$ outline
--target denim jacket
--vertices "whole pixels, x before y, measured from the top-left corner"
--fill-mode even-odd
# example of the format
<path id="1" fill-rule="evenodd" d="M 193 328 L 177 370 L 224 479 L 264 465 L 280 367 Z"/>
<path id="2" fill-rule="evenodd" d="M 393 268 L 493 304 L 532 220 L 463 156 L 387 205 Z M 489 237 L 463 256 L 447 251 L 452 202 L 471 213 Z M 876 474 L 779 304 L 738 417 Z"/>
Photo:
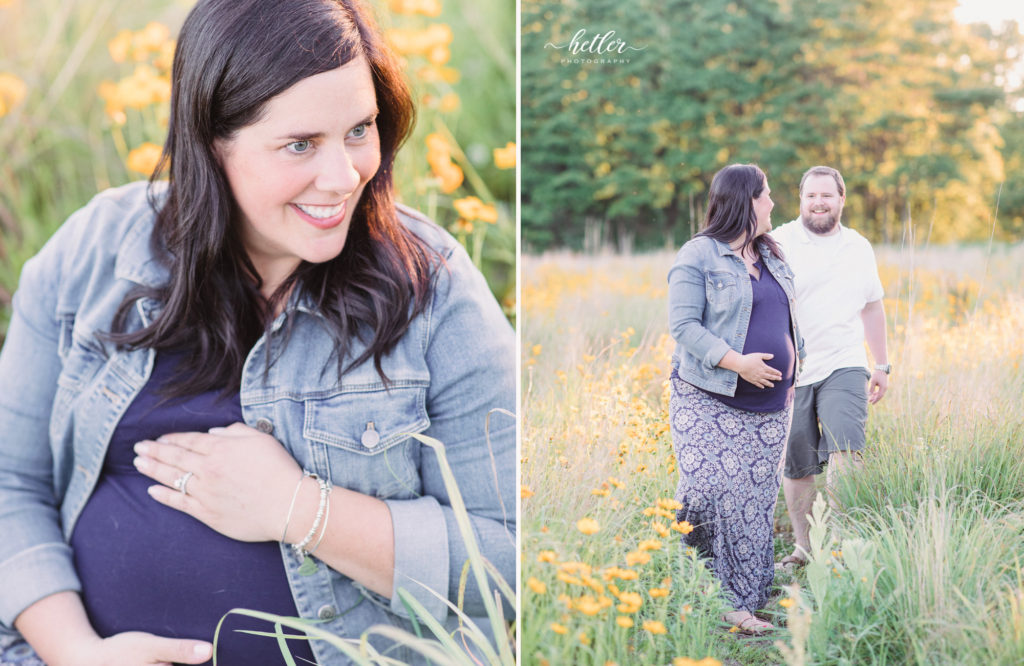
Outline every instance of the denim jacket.
<path id="1" fill-rule="evenodd" d="M 339 384 L 333 370 L 332 345 L 318 314 L 302 296 L 296 296 L 251 351 L 243 370 L 240 395 L 245 422 L 278 438 L 302 467 L 349 489 L 384 499 L 393 518 L 395 558 L 394 589 L 405 588 L 436 618 L 452 628 L 458 620 L 432 591 L 456 603 L 461 569 L 468 558 L 434 452 L 406 433 L 423 433 L 443 442 L 483 554 L 510 583 L 515 578 L 515 419 L 495 412 L 490 419 L 490 452 L 484 422 L 490 409 L 515 409 L 514 335 L 483 279 L 461 247 L 446 232 L 407 209 L 400 210 L 402 222 L 446 259 L 436 272 L 432 300 L 381 364 L 392 385 L 386 390 L 371 360 L 349 371 Z M 154 218 L 143 182 L 104 192 L 67 221 L 38 255 L 25 264 L 0 365 L 0 628 L 10 632 L 16 616 L 35 601 L 59 591 L 80 589 L 68 543 L 76 521 L 95 486 L 113 429 L 150 375 L 155 353 L 151 350 L 123 351 L 99 341 L 95 333 L 110 330 L 113 313 L 135 284 L 156 285 L 166 282 L 166 270 L 155 260 L 150 244 Z M 282 545 L 282 557 L 299 615 L 342 637 L 356 637 L 375 623 L 411 627 L 403 601 L 382 597 L 318 562 L 314 575 L 298 574 L 299 559 Z M 128 327 L 136 329 L 151 321 L 159 304 L 139 300 Z M 322 641 L 312 641 L 320 665 L 348 664 L 342 655 Z M 471 617 L 485 614 L 471 575 L 464 608 Z M 266 345 L 276 359 L 264 379 Z M 402 660 L 417 661 L 410 652 L 389 652 Z M 292 331 L 285 347 L 283 325 L 290 318 Z M 376 429 L 380 441 L 371 438 L 361 439 L 366 429 Z M 363 348 L 356 340 L 353 357 Z"/>
<path id="2" fill-rule="evenodd" d="M 753 294 L 748 272 L 742 258 L 725 243 L 706 236 L 697 236 L 684 244 L 677 254 L 668 275 L 669 289 L 669 323 L 671 335 L 677 342 L 672 362 L 680 378 L 700 388 L 724 395 L 735 396 L 738 373 L 716 366 L 731 348 L 742 355 L 753 303 Z M 759 245 L 764 264 L 788 296 L 793 339 L 798 359 L 798 370 L 806 353 L 796 320 L 793 274 L 787 263 L 773 256 L 769 250 Z"/>

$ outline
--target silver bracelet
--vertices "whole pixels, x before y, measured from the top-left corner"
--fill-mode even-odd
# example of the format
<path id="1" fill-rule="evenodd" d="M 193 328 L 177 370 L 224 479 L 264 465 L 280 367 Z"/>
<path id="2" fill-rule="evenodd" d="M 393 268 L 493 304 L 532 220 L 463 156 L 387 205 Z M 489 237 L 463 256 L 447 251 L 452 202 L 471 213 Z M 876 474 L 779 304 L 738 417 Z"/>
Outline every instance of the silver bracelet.
<path id="1" fill-rule="evenodd" d="M 281 541 L 282 544 L 286 542 L 286 538 L 296 501 L 298 493 L 304 479 L 310 476 L 316 477 L 306 470 L 303 470 L 302 475 L 297 483 L 292 497 L 287 516 Z"/>
<path id="2" fill-rule="evenodd" d="M 312 474 L 310 476 L 316 479 L 320 488 L 320 498 L 317 512 L 312 526 L 302 541 L 296 544 L 292 545 L 294 551 L 299 557 L 304 557 L 308 554 L 305 550 L 305 546 L 309 544 L 316 534 L 326 510 L 329 505 L 329 495 L 331 491 L 331 483 Z"/>

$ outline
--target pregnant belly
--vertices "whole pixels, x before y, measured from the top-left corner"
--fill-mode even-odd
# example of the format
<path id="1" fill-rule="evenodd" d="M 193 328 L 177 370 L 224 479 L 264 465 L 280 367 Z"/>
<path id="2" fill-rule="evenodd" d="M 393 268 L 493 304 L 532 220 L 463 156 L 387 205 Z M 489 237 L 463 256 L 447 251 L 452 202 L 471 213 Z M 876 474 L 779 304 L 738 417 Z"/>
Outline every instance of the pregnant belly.
<path id="1" fill-rule="evenodd" d="M 101 479 L 75 526 L 71 542 L 85 606 L 96 632 L 105 637 L 126 631 L 143 631 L 162 636 L 212 641 L 218 622 L 230 609 L 245 608 L 289 616 L 297 615 L 279 549 L 276 542 L 246 543 L 227 538 L 188 515 L 162 505 L 150 498 L 145 489 L 155 482 L 136 473 L 107 473 Z M 218 641 L 218 664 L 284 664 L 274 638 L 237 633 L 238 628 L 272 632 L 272 626 L 233 614 L 221 629 Z M 289 641 L 293 654 L 313 660 L 306 641 Z"/>

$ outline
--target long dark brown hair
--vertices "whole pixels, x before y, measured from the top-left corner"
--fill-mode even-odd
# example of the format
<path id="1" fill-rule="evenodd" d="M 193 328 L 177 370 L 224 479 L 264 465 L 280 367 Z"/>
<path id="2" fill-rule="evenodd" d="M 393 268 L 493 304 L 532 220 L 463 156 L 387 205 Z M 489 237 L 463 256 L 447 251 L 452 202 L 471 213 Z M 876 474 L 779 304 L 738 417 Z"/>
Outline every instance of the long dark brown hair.
<path id="1" fill-rule="evenodd" d="M 411 131 L 415 114 L 409 89 L 372 16 L 354 0 L 201 0 L 188 15 L 177 42 L 173 66 L 170 123 L 162 158 L 150 182 L 167 172 L 169 185 L 164 199 L 151 195 L 156 214 L 153 248 L 170 270 L 169 283 L 156 288 L 138 287 L 126 296 L 115 317 L 109 339 L 127 348 L 185 349 L 189 351 L 165 392 L 169 396 L 193 394 L 212 389 L 237 390 L 246 356 L 259 337 L 270 330 L 274 311 L 293 290 L 306 292 L 326 320 L 335 345 L 339 375 L 372 357 L 378 374 L 387 382 L 380 360 L 402 338 L 411 320 L 425 308 L 430 295 L 431 271 L 439 257 L 399 222 L 394 201 L 393 165 L 396 152 Z M 240 129 L 259 120 L 267 102 L 302 79 L 339 67 L 361 56 L 367 60 L 372 74 L 379 111 L 380 167 L 361 194 L 340 256 L 320 264 L 302 262 L 268 300 L 260 295 L 261 280 L 239 239 L 240 213 L 213 147 L 216 139 L 230 139 Z M 152 297 L 164 306 L 150 325 L 132 332 L 125 331 L 135 300 Z M 347 358 L 353 337 L 365 343 L 365 350 L 355 358 Z"/>
<path id="2" fill-rule="evenodd" d="M 734 164 L 723 168 L 714 175 L 710 188 L 707 212 L 699 236 L 707 236 L 728 244 L 739 238 L 746 239 L 739 253 L 755 242 L 768 248 L 775 257 L 782 259 L 783 255 L 778 245 L 770 235 L 764 234 L 756 238 L 757 220 L 752 201 L 762 195 L 766 182 L 766 175 L 758 166 L 751 164 Z"/>

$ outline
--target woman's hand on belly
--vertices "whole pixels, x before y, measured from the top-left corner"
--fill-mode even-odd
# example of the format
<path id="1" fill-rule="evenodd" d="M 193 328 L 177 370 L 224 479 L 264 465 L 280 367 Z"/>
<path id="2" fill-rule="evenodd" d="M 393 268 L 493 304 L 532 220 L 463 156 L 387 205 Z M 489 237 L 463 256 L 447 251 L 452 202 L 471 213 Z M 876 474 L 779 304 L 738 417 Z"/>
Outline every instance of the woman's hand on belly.
<path id="1" fill-rule="evenodd" d="M 154 441 L 144 441 L 136 445 L 136 466 L 140 472 L 162 484 L 149 488 L 150 496 L 161 503 L 190 515 L 220 533 L 240 541 L 279 541 L 287 518 L 286 513 L 296 484 L 302 477 L 302 470 L 279 441 L 245 424 L 237 423 L 225 428 L 216 428 L 207 433 L 169 433 Z M 185 494 L 175 488 L 175 482 L 190 472 Z"/>
<path id="2" fill-rule="evenodd" d="M 66 591 L 44 597 L 23 611 L 15 621 L 15 626 L 44 661 L 51 666 L 107 666 L 113 664 L 120 666 L 170 666 L 172 662 L 186 664 L 199 664 L 209 661 L 212 655 L 212 645 L 204 641 L 160 637 L 152 634 L 140 632 L 125 632 L 103 639 L 91 627 L 78 593 Z"/>

